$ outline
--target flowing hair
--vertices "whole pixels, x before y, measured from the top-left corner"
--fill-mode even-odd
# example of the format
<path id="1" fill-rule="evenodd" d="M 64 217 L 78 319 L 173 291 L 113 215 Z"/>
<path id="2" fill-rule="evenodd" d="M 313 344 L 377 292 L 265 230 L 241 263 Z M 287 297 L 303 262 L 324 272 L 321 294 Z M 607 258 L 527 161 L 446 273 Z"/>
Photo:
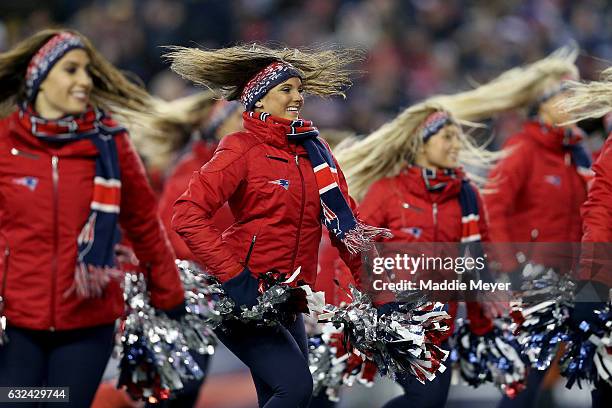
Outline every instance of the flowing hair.
<path id="1" fill-rule="evenodd" d="M 574 62 L 577 55 L 577 49 L 568 47 L 558 50 L 549 56 L 530 65 L 511 69 L 493 80 L 474 89 L 456 94 L 434 96 L 422 102 L 407 108 L 394 118 L 362 140 L 338 154 L 338 159 L 342 167 L 350 187 L 351 193 L 357 200 L 361 200 L 372 183 L 382 178 L 396 176 L 406 164 L 414 164 L 423 143 L 420 132 L 423 123 L 428 116 L 437 111 L 447 111 L 457 124 L 469 127 L 483 127 L 476 122 L 490 117 L 499 112 L 531 105 L 544 93 L 548 91 L 568 75 L 578 75 Z M 497 160 L 504 156 L 506 152 L 495 152 L 487 151 L 484 146 L 479 146 L 468 133 L 464 133 L 459 160 L 465 165 L 487 169 Z M 469 177 L 479 184 L 485 180 L 471 172 Z"/>
<path id="2" fill-rule="evenodd" d="M 132 122 L 128 127 L 132 139 L 136 148 L 149 168 L 166 169 L 171 165 L 174 153 L 181 149 L 188 141 L 193 131 L 201 127 L 208 119 L 217 100 L 214 92 L 208 90 L 168 102 L 158 98 L 152 100 L 152 114 L 142 118 L 137 123 Z"/>
<path id="3" fill-rule="evenodd" d="M 280 61 L 289 63 L 301 73 L 304 92 L 323 97 L 335 95 L 345 97 L 344 91 L 352 85 L 351 74 L 356 72 L 345 67 L 362 59 L 362 52 L 350 49 L 305 49 L 273 48 L 258 44 L 245 44 L 226 48 L 210 50 L 173 46 L 166 47 L 170 50 L 163 57 L 171 62 L 171 69 L 182 77 L 195 83 L 219 91 L 226 100 L 239 100 L 243 88 L 254 75 L 273 62 Z"/>
<path id="4" fill-rule="evenodd" d="M 612 111 L 612 67 L 603 71 L 600 80 L 584 83 L 573 81 L 569 85 L 570 95 L 558 102 L 558 106 L 572 116 L 571 122 L 575 122 L 589 118 L 598 118 L 604 116 Z"/>
<path id="5" fill-rule="evenodd" d="M 109 112 L 121 112 L 123 117 L 136 120 L 149 113 L 151 108 L 150 97 L 144 87 L 132 81 L 115 67 L 99 53 L 88 39 L 77 31 L 64 29 L 47 29 L 38 32 L 17 44 L 10 50 L 0 54 L 0 104 L 4 113 L 14 109 L 15 105 L 25 100 L 25 81 L 28 64 L 37 51 L 54 36 L 62 32 L 69 32 L 81 38 L 91 62 L 89 70 L 93 82 L 93 86 L 90 97 L 93 105 Z"/>

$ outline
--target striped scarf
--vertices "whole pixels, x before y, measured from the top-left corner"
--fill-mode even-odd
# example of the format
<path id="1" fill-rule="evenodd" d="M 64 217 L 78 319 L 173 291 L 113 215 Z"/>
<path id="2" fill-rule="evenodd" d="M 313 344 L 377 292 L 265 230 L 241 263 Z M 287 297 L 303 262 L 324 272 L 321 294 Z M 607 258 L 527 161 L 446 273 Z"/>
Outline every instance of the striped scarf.
<path id="1" fill-rule="evenodd" d="M 291 120 L 272 116 L 264 112 L 245 112 L 243 117 L 256 119 L 269 124 L 280 125 L 284 126 L 288 140 L 302 145 L 306 150 L 314 172 L 322 207 L 321 216 L 322 223 L 335 236 L 342 241 L 350 253 L 355 254 L 370 248 L 376 237 L 391 237 L 390 231 L 384 228 L 377 228 L 363 224 L 357 220 L 339 186 L 338 170 L 332 153 L 328 146 L 318 137 L 319 133 L 310 120 Z"/>
<path id="2" fill-rule="evenodd" d="M 114 265 L 114 246 L 120 239 L 118 220 L 120 205 L 121 186 L 117 148 L 113 136 L 126 130 L 118 126 L 100 110 L 91 108 L 79 116 L 68 116 L 55 120 L 48 120 L 37 116 L 30 106 L 25 106 L 20 109 L 20 120 L 23 126 L 31 132 L 37 139 L 56 144 L 65 143 L 85 139 L 90 140 L 96 147 L 99 153 L 96 159 L 93 192 L 89 215 L 77 238 L 78 257 L 73 289 L 81 297 L 87 298 L 100 295 L 110 277 L 109 273 Z"/>

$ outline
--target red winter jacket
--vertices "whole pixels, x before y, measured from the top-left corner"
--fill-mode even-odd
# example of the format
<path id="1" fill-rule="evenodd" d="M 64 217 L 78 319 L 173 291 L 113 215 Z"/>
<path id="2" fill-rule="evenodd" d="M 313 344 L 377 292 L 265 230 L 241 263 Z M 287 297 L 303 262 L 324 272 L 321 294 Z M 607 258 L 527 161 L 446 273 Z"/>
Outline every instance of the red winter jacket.
<path id="1" fill-rule="evenodd" d="M 612 287 L 612 153 L 612 138 L 609 137 L 603 147 L 597 161 L 592 167 L 595 176 L 588 194 L 588 198 L 581 210 L 584 226 L 584 234 L 582 238 L 583 250 L 581 262 L 581 269 L 580 278 L 585 279 L 594 279 Z"/>
<path id="2" fill-rule="evenodd" d="M 462 237 L 462 214 L 459 198 L 461 179 L 457 178 L 455 182 L 449 183 L 442 191 L 433 193 L 428 191 L 419 167 L 406 167 L 401 173 L 394 177 L 380 179 L 371 185 L 359 207 L 360 215 L 365 222 L 371 225 L 389 228 L 395 236 L 384 242 L 431 243 L 459 243 Z M 466 301 L 471 330 L 477 334 L 484 334 L 492 328 L 492 322 L 484 316 L 480 304 Z M 482 241 L 488 241 L 488 230 L 483 202 L 478 194 L 479 220 L 478 226 Z M 451 302 L 449 312 L 453 318 L 448 336 L 452 335 L 454 318 L 457 310 L 457 303 Z"/>
<path id="3" fill-rule="evenodd" d="M 211 159 L 218 144 L 217 142 L 203 141 L 198 141 L 193 146 L 190 152 L 182 157 L 166 181 L 159 203 L 159 213 L 168 233 L 168 236 L 176 253 L 177 258 L 184 259 L 194 260 L 195 258 L 183 240 L 171 227 L 174 202 L 186 191 L 192 175 Z M 224 231 L 234 222 L 234 218 L 228 205 L 224 205 L 213 217 L 214 224 L 220 231 Z"/>
<path id="4" fill-rule="evenodd" d="M 58 145 L 40 141 L 21 125 L 16 112 L 0 121 L 0 207 L 0 244 L 4 250 L 0 272 L 0 295 L 5 298 L 5 313 L 9 324 L 24 328 L 40 330 L 66 330 L 111 323 L 124 312 L 122 291 L 118 282 L 110 282 L 101 298 L 81 299 L 75 295 L 63 296 L 73 283 L 77 252 L 77 238 L 90 212 L 97 149 L 90 140 L 82 140 Z M 146 180 L 144 169 L 126 133 L 116 136 L 122 182 L 120 224 L 141 262 L 152 266 L 150 289 L 154 306 L 164 309 L 174 308 L 183 300 L 183 291 L 174 262 L 174 255 L 156 213 L 155 198 Z"/>
<path id="5" fill-rule="evenodd" d="M 256 235 L 256 242 L 248 266 L 255 276 L 275 268 L 284 273 L 291 273 L 301 265 L 301 274 L 299 278 L 310 284 L 314 283 L 317 270 L 317 253 L 321 236 L 321 204 L 313 170 L 304 147 L 287 141 L 284 126 L 266 124 L 256 119 L 246 118 L 244 124 L 246 131 L 234 133 L 223 138 L 212 159 L 191 177 L 188 190 L 177 201 L 174 208 L 173 227 L 184 239 L 198 262 L 224 282 L 241 272 L 252 240 Z M 213 216 L 227 201 L 237 221 L 222 234 L 214 225 Z M 342 243 L 333 236 L 332 241 L 340 250 L 344 261 L 351 265 L 351 269 L 357 277 L 361 265 L 360 256 L 351 257 Z M 348 197 L 348 191 L 343 174 L 339 169 L 341 191 Z M 348 198 L 351 208 L 355 208 L 354 202 Z"/>
<path id="6" fill-rule="evenodd" d="M 582 234 L 582 222 L 579 210 L 587 195 L 586 181 L 580 176 L 571 160 L 571 153 L 562 146 L 564 131 L 560 128 L 555 129 L 546 127 L 537 122 L 527 122 L 521 132 L 511 137 L 504 147 L 509 149 L 509 156 L 503 159 L 491 172 L 487 189 L 493 192 L 484 196 L 489 218 L 491 242 L 521 243 L 538 242 L 580 242 Z M 516 260 L 513 256 L 502 259 L 503 269 L 507 271 L 516 266 Z"/>

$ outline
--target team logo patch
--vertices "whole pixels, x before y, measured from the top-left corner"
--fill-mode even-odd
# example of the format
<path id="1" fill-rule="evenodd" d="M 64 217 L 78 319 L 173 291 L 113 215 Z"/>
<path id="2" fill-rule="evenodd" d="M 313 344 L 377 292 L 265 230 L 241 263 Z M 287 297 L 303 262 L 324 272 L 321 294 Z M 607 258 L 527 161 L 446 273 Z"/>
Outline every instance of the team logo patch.
<path id="1" fill-rule="evenodd" d="M 556 175 L 546 175 L 545 177 L 545 181 L 555 186 L 560 186 L 561 184 L 561 177 Z"/>
<path id="2" fill-rule="evenodd" d="M 278 185 L 282 187 L 286 190 L 288 190 L 289 186 L 289 181 L 285 179 L 279 179 L 271 181 L 270 181 L 267 183 Z"/>
<path id="3" fill-rule="evenodd" d="M 13 183 L 19 185 L 26 187 L 32 191 L 36 189 L 38 182 L 38 178 L 29 176 L 18 178 L 13 179 Z"/>
<path id="4" fill-rule="evenodd" d="M 417 227 L 408 227 L 404 228 L 401 228 L 402 231 L 411 235 L 418 239 L 419 238 L 421 237 L 422 233 L 422 229 Z"/>

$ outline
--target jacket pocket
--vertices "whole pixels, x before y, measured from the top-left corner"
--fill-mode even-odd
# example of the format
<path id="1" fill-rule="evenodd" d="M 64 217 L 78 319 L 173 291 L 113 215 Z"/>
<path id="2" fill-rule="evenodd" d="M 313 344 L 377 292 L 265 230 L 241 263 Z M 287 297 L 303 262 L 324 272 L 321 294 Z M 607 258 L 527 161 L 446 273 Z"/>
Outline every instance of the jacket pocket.
<path id="1" fill-rule="evenodd" d="M 21 150 L 18 149 L 13 147 L 10 151 L 12 156 L 17 156 L 31 159 L 35 160 L 39 158 L 39 155 Z"/>

